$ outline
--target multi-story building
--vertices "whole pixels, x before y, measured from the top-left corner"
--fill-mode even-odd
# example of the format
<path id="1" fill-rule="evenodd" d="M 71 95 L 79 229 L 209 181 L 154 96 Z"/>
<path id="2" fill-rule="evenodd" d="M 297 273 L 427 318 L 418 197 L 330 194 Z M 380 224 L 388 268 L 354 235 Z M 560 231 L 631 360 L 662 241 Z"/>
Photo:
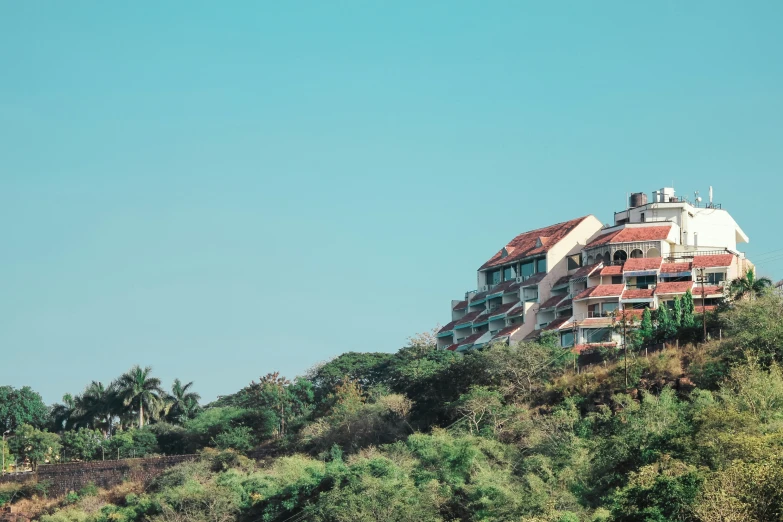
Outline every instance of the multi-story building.
<path id="1" fill-rule="evenodd" d="M 691 290 L 698 311 L 709 310 L 723 297 L 725 283 L 753 267 L 736 246 L 749 240 L 727 211 L 712 202 L 712 188 L 709 203 L 702 205 L 699 197 L 692 202 L 674 196 L 674 189 L 665 188 L 653 193 L 652 203 L 641 193 L 632 194 L 627 209 L 614 213 L 614 225 L 604 227 L 593 215 L 575 219 L 518 235 L 477 270 L 477 289 L 466 292 L 464 300 L 452 301 L 452 320 L 438 332 L 438 347 L 461 351 L 500 341 L 511 342 L 536 338 L 544 331 L 557 332 L 562 346 L 616 343 L 619 336 L 611 325 L 619 313 L 640 316 L 643 309 L 672 306 L 674 298 Z"/>

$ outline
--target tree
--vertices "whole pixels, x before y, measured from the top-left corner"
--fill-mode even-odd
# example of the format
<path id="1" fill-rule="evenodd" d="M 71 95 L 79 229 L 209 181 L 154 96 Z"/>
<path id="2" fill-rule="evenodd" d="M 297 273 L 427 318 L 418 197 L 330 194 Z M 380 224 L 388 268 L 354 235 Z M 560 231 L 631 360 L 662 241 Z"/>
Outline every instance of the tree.
<path id="1" fill-rule="evenodd" d="M 171 393 L 167 395 L 166 399 L 168 410 L 166 417 L 170 421 L 176 424 L 182 424 L 186 419 L 193 418 L 199 407 L 199 401 L 201 398 L 199 394 L 191 390 L 193 383 L 192 381 L 183 385 L 179 378 L 175 379 L 171 389 Z"/>
<path id="2" fill-rule="evenodd" d="M 683 312 L 682 301 L 680 296 L 676 296 L 674 300 L 674 306 L 672 320 L 674 327 L 678 330 L 682 325 Z"/>
<path id="3" fill-rule="evenodd" d="M 664 304 L 658 308 L 656 331 L 657 337 L 662 340 L 666 340 L 670 338 L 674 335 L 676 330 L 671 315 L 669 308 Z"/>
<path id="4" fill-rule="evenodd" d="M 16 431 L 14 435 L 9 441 L 9 448 L 13 454 L 29 462 L 34 471 L 40 463 L 54 460 L 59 457 L 60 445 L 60 440 L 58 436 L 52 433 L 41 431 L 28 424 L 22 424 Z"/>
<path id="5" fill-rule="evenodd" d="M 114 415 L 121 408 L 121 401 L 118 399 L 116 391 L 112 386 L 106 387 L 102 382 L 92 381 L 81 395 L 76 402 L 78 406 L 79 414 L 85 425 L 101 431 L 105 438 L 111 431 Z"/>
<path id="6" fill-rule="evenodd" d="M 693 299 L 693 296 L 689 288 L 686 292 L 682 299 L 682 327 L 687 328 L 691 328 L 695 326 L 695 319 L 694 315 L 695 307 Z"/>
<path id="7" fill-rule="evenodd" d="M 649 307 L 646 307 L 643 312 L 640 326 L 639 333 L 642 338 L 644 342 L 648 342 L 652 337 L 654 332 L 653 327 L 652 319 L 652 315 Z"/>
<path id="8" fill-rule="evenodd" d="M 17 389 L 10 386 L 0 386 L 0 431 L 14 431 L 23 424 L 28 424 L 37 428 L 42 428 L 48 424 L 49 412 L 40 395 L 27 386 Z"/>
<path id="9" fill-rule="evenodd" d="M 53 405 L 50 413 L 51 423 L 51 429 L 56 432 L 73 428 L 78 419 L 77 410 L 77 402 L 79 397 L 74 398 L 70 393 L 65 393 L 62 398 L 62 403 L 57 403 Z"/>
<path id="10" fill-rule="evenodd" d="M 66 459 L 87 461 L 92 460 L 96 457 L 104 440 L 103 435 L 100 431 L 83 427 L 76 430 L 65 431 L 61 437 L 63 453 L 63 458 Z"/>
<path id="11" fill-rule="evenodd" d="M 137 365 L 126 373 L 119 377 L 116 383 L 117 394 L 123 405 L 130 408 L 138 414 L 138 428 L 143 428 L 145 420 L 145 408 L 147 419 L 156 418 L 163 409 L 164 405 L 163 397 L 165 393 L 161 387 L 160 379 L 150 376 L 152 369 L 149 365 L 143 369 Z"/>
<path id="12" fill-rule="evenodd" d="M 734 301 L 748 299 L 752 300 L 764 294 L 772 285 L 772 281 L 767 277 L 763 277 L 757 278 L 752 268 L 749 268 L 745 274 L 732 280 L 729 286 L 729 292 Z"/>

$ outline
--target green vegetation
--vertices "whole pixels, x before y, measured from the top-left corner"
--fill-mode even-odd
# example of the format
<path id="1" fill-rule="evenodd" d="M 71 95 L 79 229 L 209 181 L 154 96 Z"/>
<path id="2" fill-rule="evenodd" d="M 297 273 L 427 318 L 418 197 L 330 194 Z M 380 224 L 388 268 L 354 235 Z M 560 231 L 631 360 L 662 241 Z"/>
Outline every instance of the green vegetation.
<path id="1" fill-rule="evenodd" d="M 167 395 L 148 369 L 137 368 L 105 389 L 96 387 L 53 408 L 49 425 L 58 427 L 59 435 L 39 430 L 48 423 L 18 425 L 9 443 L 11 453 L 37 463 L 53 458 L 85 460 L 160 453 L 200 453 L 199 459 L 170 468 L 149 486 L 121 495 L 91 491 L 75 492 L 38 514 L 45 522 L 163 521 L 523 521 L 527 522 L 670 521 L 779 521 L 783 506 L 783 301 L 765 291 L 708 313 L 707 328 L 723 330 L 722 340 L 687 344 L 691 340 L 701 341 L 702 317 L 694 315 L 693 298 L 687 293 L 670 308 L 617 319 L 615 327 L 626 329 L 624 347 L 603 350 L 606 362 L 579 368 L 574 354 L 547 337 L 535 343 L 493 346 L 461 354 L 434 349 L 431 336 L 417 337 L 397 353 L 348 353 L 310 370 L 304 377 L 289 380 L 274 372 L 202 409 L 190 385 L 177 381 Z M 8 486 L 0 492 L 0 504 L 26 492 Z M 111 408 L 88 407 L 87 395 L 105 398 Z M 668 348 L 656 349 L 660 341 L 669 341 Z"/>

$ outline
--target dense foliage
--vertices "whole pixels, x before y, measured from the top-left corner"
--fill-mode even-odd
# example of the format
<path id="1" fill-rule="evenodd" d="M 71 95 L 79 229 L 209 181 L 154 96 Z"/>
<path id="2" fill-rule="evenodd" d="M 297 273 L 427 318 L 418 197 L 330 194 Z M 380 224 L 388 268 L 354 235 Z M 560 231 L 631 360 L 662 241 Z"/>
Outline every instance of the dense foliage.
<path id="1" fill-rule="evenodd" d="M 686 295 L 670 309 L 643 312 L 620 351 L 604 351 L 605 361 L 587 367 L 548 337 L 536 343 L 494 346 L 461 354 L 436 350 L 429 337 L 419 337 L 397 353 L 347 353 L 291 381 L 274 372 L 213 404 L 199 408 L 190 388 L 179 382 L 165 395 L 149 370 L 134 369 L 122 393 L 98 387 L 53 409 L 51 423 L 61 435 L 40 430 L 47 422 L 17 424 L 10 451 L 35 463 L 58 458 L 83 460 L 145 454 L 200 452 L 200 459 L 171 468 L 147 488 L 124 494 L 79 491 L 40 512 L 45 522 L 140 521 L 507 521 L 548 522 L 609 521 L 779 521 L 783 508 L 783 301 L 764 291 L 709 313 L 707 324 L 724 332 L 723 340 L 686 344 L 699 339 L 703 319 L 694 312 L 692 296 Z M 108 397 L 116 409 L 81 406 L 89 395 Z M 0 488 L 0 504 L 13 495 Z M 35 494 L 18 490 L 17 497 Z"/>

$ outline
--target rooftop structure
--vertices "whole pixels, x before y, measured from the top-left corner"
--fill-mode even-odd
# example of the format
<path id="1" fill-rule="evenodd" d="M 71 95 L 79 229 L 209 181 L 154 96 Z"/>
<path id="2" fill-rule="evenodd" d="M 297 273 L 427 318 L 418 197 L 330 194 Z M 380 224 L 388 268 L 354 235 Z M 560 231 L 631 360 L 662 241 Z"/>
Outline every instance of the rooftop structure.
<path id="1" fill-rule="evenodd" d="M 464 298 L 451 302 L 451 321 L 437 333 L 438 347 L 461 351 L 500 341 L 510 342 L 534 339 L 544 331 L 556 331 L 563 347 L 601 345 L 617 342 L 617 335 L 612 329 L 612 317 L 621 314 L 640 315 L 643 309 L 672 306 L 675 297 L 691 290 L 698 311 L 715 306 L 723 296 L 725 283 L 754 267 L 737 248 L 738 243 L 748 242 L 748 238 L 727 211 L 712 203 L 712 188 L 709 203 L 702 205 L 697 193 L 693 203 L 675 196 L 672 188 L 663 188 L 652 193 L 651 203 L 643 192 L 632 194 L 627 209 L 614 213 L 614 224 L 603 226 L 592 214 L 519 234 L 478 268 L 477 289 L 466 292 Z"/>

